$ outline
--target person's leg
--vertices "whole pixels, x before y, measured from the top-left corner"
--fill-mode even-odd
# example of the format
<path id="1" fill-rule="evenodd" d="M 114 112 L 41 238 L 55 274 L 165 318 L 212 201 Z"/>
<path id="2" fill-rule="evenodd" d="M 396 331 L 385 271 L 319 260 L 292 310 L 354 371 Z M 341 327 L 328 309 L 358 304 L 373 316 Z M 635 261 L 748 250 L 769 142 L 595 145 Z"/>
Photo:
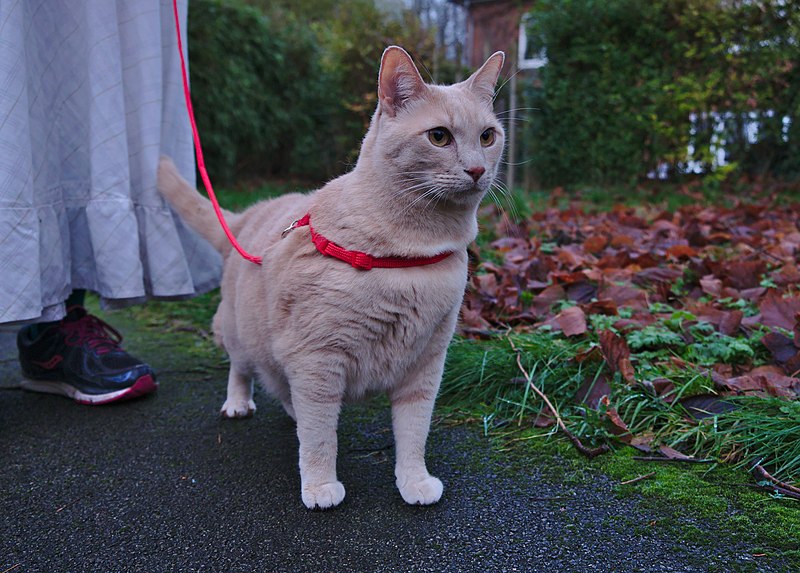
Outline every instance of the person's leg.
<path id="1" fill-rule="evenodd" d="M 85 299 L 85 295 L 86 291 L 83 289 L 74 289 L 65 303 L 65 307 L 69 309 L 74 306 L 79 306 L 83 307 Z M 46 322 L 34 323 L 25 327 L 25 328 L 29 329 L 29 334 L 31 338 L 38 338 L 41 333 L 53 326 L 58 325 L 60 321 L 56 321 L 54 322 Z"/>
<path id="2" fill-rule="evenodd" d="M 20 329 L 17 338 L 20 364 L 25 378 L 21 386 L 27 390 L 65 395 L 81 403 L 98 405 L 132 398 L 153 392 L 157 389 L 154 373 L 148 365 L 124 351 L 120 346 L 122 337 L 118 331 L 100 319 L 87 313 L 83 306 L 85 291 L 76 289 L 66 302 L 67 316 L 59 322 L 33 324 Z"/>

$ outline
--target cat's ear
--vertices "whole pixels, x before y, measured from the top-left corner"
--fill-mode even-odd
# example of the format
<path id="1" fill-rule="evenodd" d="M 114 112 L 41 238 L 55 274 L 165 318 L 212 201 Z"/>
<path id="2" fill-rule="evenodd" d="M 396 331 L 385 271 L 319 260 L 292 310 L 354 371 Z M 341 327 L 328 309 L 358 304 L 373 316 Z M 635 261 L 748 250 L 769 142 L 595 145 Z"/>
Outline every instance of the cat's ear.
<path id="1" fill-rule="evenodd" d="M 427 88 L 419 72 L 408 53 L 403 49 L 397 46 L 390 46 L 384 51 L 381 61 L 378 82 L 378 98 L 382 110 L 392 117 L 409 101 L 421 95 Z"/>
<path id="2" fill-rule="evenodd" d="M 494 97 L 495 86 L 504 63 L 505 55 L 501 50 L 491 55 L 483 65 L 464 82 L 467 88 L 475 92 L 483 99 L 491 103 Z"/>

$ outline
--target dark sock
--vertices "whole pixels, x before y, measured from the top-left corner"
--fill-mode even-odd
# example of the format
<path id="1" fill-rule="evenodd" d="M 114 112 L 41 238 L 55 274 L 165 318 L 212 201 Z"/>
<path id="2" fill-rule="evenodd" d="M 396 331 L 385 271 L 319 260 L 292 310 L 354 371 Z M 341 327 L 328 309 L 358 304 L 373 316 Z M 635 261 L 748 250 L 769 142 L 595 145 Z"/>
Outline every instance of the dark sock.
<path id="1" fill-rule="evenodd" d="M 64 304 L 68 310 L 71 306 L 83 306 L 86 292 L 84 289 L 74 289 Z M 31 337 L 36 338 L 48 328 L 58 323 L 58 321 L 53 322 L 44 322 L 31 324 L 29 327 Z"/>
<path id="2" fill-rule="evenodd" d="M 83 306 L 85 298 L 86 290 L 84 289 L 74 289 L 65 303 L 66 308 L 68 309 L 72 306 Z"/>

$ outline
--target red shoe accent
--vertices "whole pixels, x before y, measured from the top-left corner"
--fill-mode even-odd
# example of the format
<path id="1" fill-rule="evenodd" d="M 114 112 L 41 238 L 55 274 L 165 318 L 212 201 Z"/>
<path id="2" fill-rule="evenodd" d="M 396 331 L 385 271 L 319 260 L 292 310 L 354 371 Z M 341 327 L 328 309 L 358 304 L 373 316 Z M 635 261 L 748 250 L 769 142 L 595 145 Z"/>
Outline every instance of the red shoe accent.
<path id="1" fill-rule="evenodd" d="M 47 361 L 43 362 L 37 361 L 30 361 L 34 364 L 48 370 L 52 370 L 59 364 L 63 361 L 63 356 L 59 355 L 55 355 Z"/>
<path id="2" fill-rule="evenodd" d="M 64 335 L 64 342 L 69 345 L 78 347 L 86 345 L 100 355 L 119 348 L 123 338 L 119 331 L 100 319 L 90 314 L 84 314 L 79 320 L 61 322 L 60 328 Z"/>
<path id="3" fill-rule="evenodd" d="M 144 375 L 138 379 L 132 386 L 122 391 L 113 393 L 111 396 L 99 396 L 95 399 L 85 394 L 75 398 L 76 402 L 87 405 L 101 405 L 128 400 L 151 393 L 157 390 L 158 384 L 151 375 Z"/>

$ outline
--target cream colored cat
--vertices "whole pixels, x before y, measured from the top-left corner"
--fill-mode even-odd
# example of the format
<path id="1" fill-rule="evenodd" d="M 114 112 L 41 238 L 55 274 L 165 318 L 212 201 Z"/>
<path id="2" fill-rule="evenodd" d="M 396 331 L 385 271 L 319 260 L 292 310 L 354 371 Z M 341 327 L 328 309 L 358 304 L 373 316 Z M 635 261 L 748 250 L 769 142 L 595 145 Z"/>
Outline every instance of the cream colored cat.
<path id="1" fill-rule="evenodd" d="M 297 422 L 302 499 L 307 508 L 329 508 L 342 502 L 346 491 L 336 476 L 337 426 L 341 403 L 375 392 L 387 392 L 391 402 L 396 452 L 395 481 L 404 500 L 411 504 L 433 504 L 441 498 L 443 484 L 427 472 L 424 453 L 434 402 L 440 383 L 446 351 L 453 334 L 467 278 L 467 247 L 477 233 L 476 209 L 496 176 L 505 134 L 492 109 L 494 88 L 505 58 L 501 51 L 494 54 L 469 79 L 451 86 L 426 85 L 406 51 L 393 45 L 383 53 L 378 82 L 378 104 L 354 169 L 309 195 L 292 194 L 256 204 L 240 214 L 226 213 L 227 220 L 244 249 L 263 257 L 262 267 L 245 260 L 232 250 L 208 202 L 181 178 L 170 159 L 162 158 L 158 176 L 160 191 L 191 226 L 210 241 L 225 256 L 222 299 L 213 324 L 216 341 L 230 355 L 231 365 L 222 415 L 231 418 L 249 417 L 255 410 L 252 381 L 256 377 Z M 364 270 L 320 252 L 312 241 L 310 229 L 343 248 L 381 257 L 421 258 L 450 253 L 445 259 L 420 266 Z M 308 213 L 311 226 L 299 226 L 282 236 L 282 230 Z"/>

